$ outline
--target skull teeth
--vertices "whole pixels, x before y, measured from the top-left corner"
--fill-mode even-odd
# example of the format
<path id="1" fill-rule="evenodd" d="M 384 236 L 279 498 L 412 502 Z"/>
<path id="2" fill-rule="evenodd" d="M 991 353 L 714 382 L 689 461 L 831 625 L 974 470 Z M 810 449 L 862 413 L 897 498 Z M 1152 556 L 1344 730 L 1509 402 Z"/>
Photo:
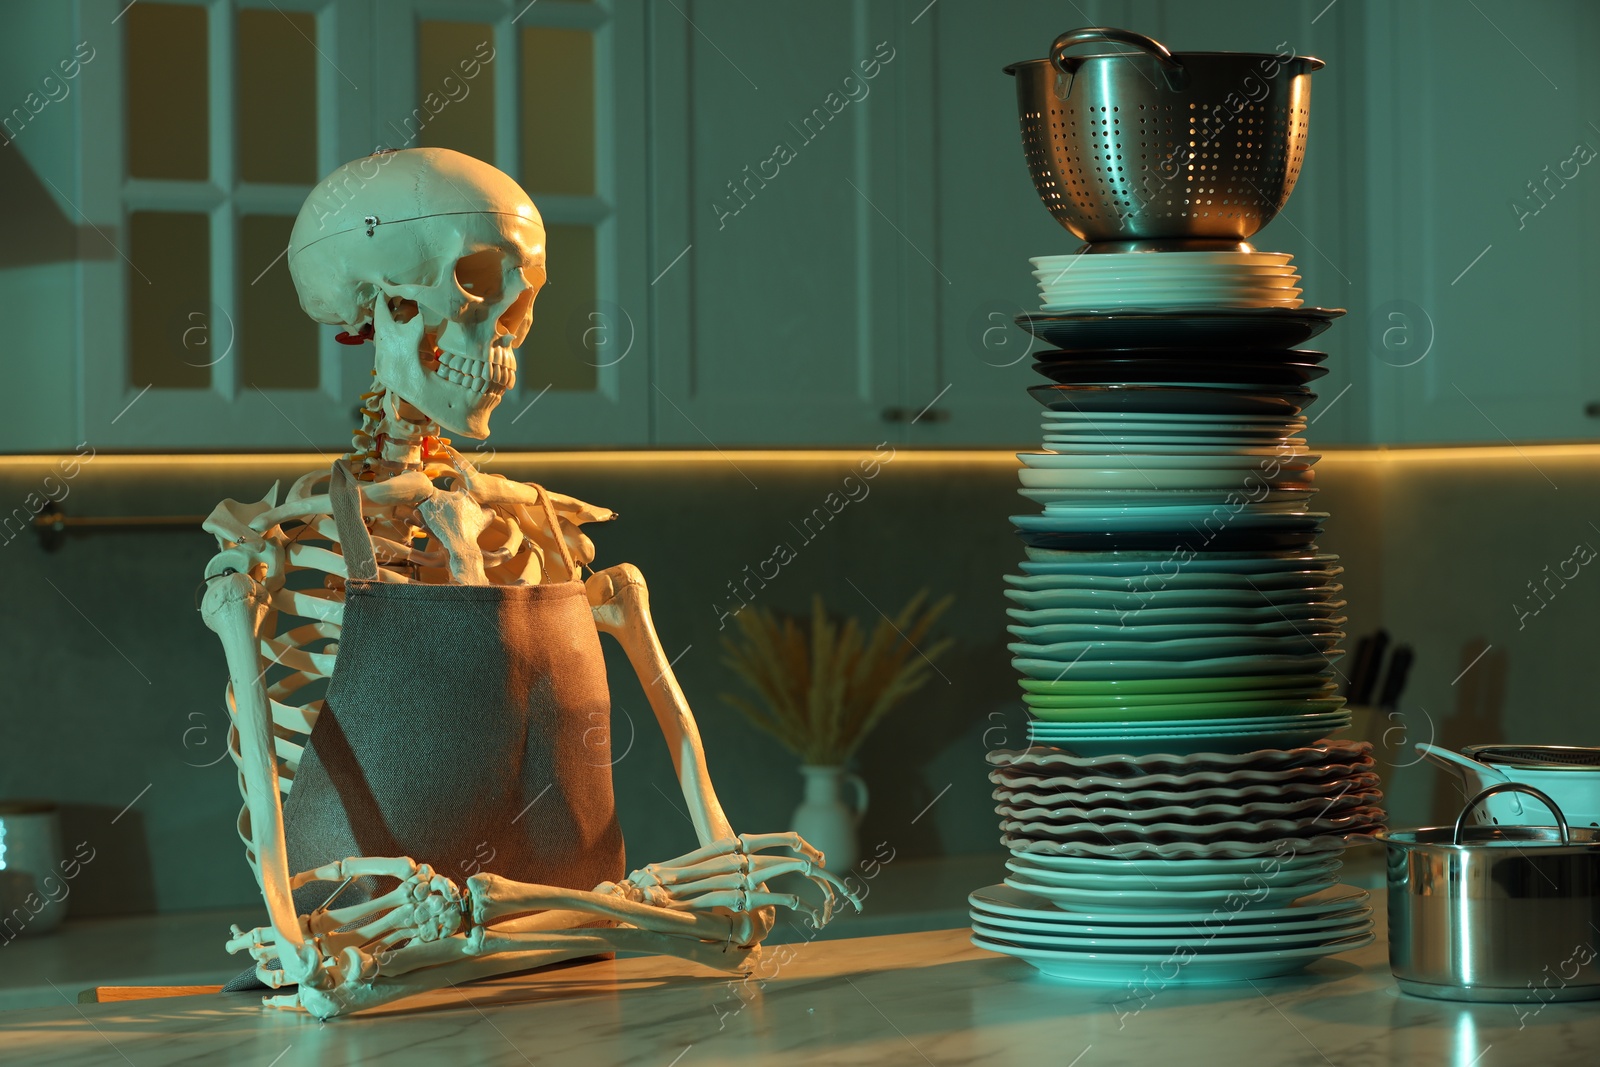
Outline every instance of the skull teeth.
<path id="1" fill-rule="evenodd" d="M 507 350 L 493 349 L 488 360 L 481 360 L 445 351 L 438 353 L 439 364 L 434 370 L 435 374 L 454 384 L 470 389 L 479 394 L 502 393 L 515 384 L 515 359 Z"/>

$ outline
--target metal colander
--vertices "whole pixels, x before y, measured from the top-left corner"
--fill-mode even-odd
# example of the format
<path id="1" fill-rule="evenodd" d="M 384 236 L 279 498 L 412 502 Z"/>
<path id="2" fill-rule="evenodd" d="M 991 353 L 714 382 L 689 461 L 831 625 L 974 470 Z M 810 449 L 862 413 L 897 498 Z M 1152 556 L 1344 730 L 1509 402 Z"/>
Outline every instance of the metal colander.
<path id="1" fill-rule="evenodd" d="M 1029 170 L 1041 199 L 1059 223 L 1099 251 L 1236 248 L 1279 213 L 1301 170 L 1309 118 L 1310 74 L 1325 64 L 1308 56 L 1233 52 L 1173 53 L 1150 37 L 1116 28 L 1083 28 L 1059 35 L 1046 59 L 1016 63 L 1004 69 L 1016 79 L 1022 137 Z M 1136 52 L 1067 55 L 1068 49 L 1091 41 L 1130 45 Z"/>
<path id="2" fill-rule="evenodd" d="M 1463 748 L 1463 754 L 1485 763 L 1522 768 L 1555 770 L 1569 767 L 1600 768 L 1600 748 L 1569 746 L 1474 745 Z"/>

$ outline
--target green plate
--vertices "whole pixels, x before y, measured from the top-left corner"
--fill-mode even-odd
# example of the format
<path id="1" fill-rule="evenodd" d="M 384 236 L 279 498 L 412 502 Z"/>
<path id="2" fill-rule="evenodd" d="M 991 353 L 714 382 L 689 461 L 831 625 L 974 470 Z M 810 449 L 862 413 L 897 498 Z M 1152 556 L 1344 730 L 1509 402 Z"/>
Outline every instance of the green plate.
<path id="1" fill-rule="evenodd" d="M 1205 719 L 1322 713 L 1337 711 L 1345 705 L 1344 698 L 1334 698 L 1280 701 L 1275 700 L 1131 706 L 1117 706 L 1094 708 L 1055 708 L 1030 705 L 1030 712 L 1038 719 L 1049 722 L 1086 723 L 1120 723 L 1153 720 L 1201 720 Z"/>
<path id="2" fill-rule="evenodd" d="M 1137 707 L 1158 704 L 1215 704 L 1271 702 L 1280 703 L 1304 699 L 1325 699 L 1334 695 L 1335 686 L 1330 683 L 1317 686 L 1290 686 L 1279 689 L 1217 691 L 1189 693 L 1090 694 L 1025 693 L 1022 700 L 1031 707 L 1082 709 L 1097 707 Z"/>
<path id="3" fill-rule="evenodd" d="M 1169 678 L 1105 680 L 1086 681 L 1080 680 L 1018 679 L 1024 691 L 1033 693 L 1102 695 L 1113 700 L 1120 695 L 1157 693 L 1178 694 L 1259 689 L 1318 688 L 1330 680 L 1326 672 L 1314 674 L 1245 676 L 1229 675 L 1185 679 Z"/>

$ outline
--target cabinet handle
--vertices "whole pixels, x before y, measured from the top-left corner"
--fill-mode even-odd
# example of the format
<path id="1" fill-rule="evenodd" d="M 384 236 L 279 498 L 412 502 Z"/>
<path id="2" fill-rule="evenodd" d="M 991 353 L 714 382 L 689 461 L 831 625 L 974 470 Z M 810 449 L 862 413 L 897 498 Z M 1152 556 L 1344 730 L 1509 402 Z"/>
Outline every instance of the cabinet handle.
<path id="1" fill-rule="evenodd" d="M 897 423 L 925 422 L 936 423 L 949 421 L 951 416 L 949 411 L 932 408 L 921 410 L 895 406 L 882 409 L 882 417 L 886 422 Z"/>
<path id="2" fill-rule="evenodd" d="M 1600 418 L 1600 401 L 1591 401 L 1585 406 L 1585 415 L 1592 418 Z"/>

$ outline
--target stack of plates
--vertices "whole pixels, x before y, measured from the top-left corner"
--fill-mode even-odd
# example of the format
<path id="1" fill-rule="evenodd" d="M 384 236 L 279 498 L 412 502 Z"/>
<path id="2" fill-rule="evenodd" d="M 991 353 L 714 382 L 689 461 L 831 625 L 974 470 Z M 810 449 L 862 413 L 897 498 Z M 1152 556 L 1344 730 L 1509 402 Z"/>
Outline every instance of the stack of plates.
<path id="1" fill-rule="evenodd" d="M 1028 317 L 1025 326 L 1062 347 L 1043 354 L 1036 368 L 1054 380 L 1032 390 L 1044 404 L 1043 450 L 1020 453 L 1019 493 L 1041 510 L 1011 517 L 1028 557 L 1019 574 L 1007 576 L 1012 654 L 1035 719 L 1028 740 L 1085 755 L 1251 751 L 1304 745 L 1348 727 L 1350 717 L 1332 691 L 1345 619 L 1337 559 L 1315 548 L 1326 513 L 1314 509 L 1314 465 L 1320 457 L 1306 446 L 1304 407 L 1316 398 L 1306 385 L 1323 373 L 1324 352 L 1270 345 L 1302 340 L 1324 327 L 1332 313 L 1270 309 L 1236 312 L 1207 337 L 1235 342 L 1222 351 L 1186 347 L 1172 319 L 1208 313 L 1200 309 L 1139 314 L 1105 328 L 1116 316 L 1100 316 L 1092 339 L 1072 315 Z M 1185 270 L 1156 255 L 1074 257 L 1068 272 L 1103 270 L 1090 260 L 1126 260 L 1129 279 Z M 1219 252 L 1210 269 L 1235 280 L 1255 256 Z"/>
<path id="2" fill-rule="evenodd" d="M 1155 309 L 1300 307 L 1300 280 L 1288 254 L 1264 252 L 1191 251 L 1141 254 L 1081 254 L 1038 257 L 1030 260 L 1045 312 L 1100 311 Z"/>
<path id="3" fill-rule="evenodd" d="M 1084 758 L 1045 748 L 992 752 L 989 757 L 1004 842 L 1011 852 L 1005 884 L 978 890 L 969 897 L 976 945 L 1024 959 L 1048 974 L 1080 982 L 1123 982 L 1158 964 L 1169 984 L 1234 981 L 1291 973 L 1316 959 L 1370 943 L 1372 922 L 1366 893 L 1337 884 L 1344 847 L 1380 829 L 1383 817 L 1370 743 L 1328 742 L 1319 745 L 1250 754 Z"/>
<path id="4" fill-rule="evenodd" d="M 1324 741 L 1319 744 L 1232 754 L 1223 753 L 1081 756 L 1042 746 L 988 753 L 1004 844 L 1016 854 L 1134 859 L 1297 857 L 1343 850 L 1350 838 L 1368 836 L 1382 828 L 1383 816 L 1370 742 Z"/>
<path id="5" fill-rule="evenodd" d="M 1134 983 L 1153 990 L 1163 986 L 1252 980 L 1294 973 L 1318 959 L 1368 945 L 1374 938 L 1367 892 L 1343 885 L 1288 903 L 1275 899 L 1250 908 L 1227 902 L 1182 909 L 1124 909 L 1108 903 L 1109 892 L 1096 894 L 1097 904 L 1080 910 L 1063 910 L 1035 892 L 1008 884 L 981 888 L 968 896 L 976 946 L 1024 959 L 1050 977 L 1092 983 Z M 1204 872 L 1234 873 L 1212 861 L 1190 861 L 1202 865 Z M 1189 877 L 1151 869 L 1151 878 Z"/>
<path id="6" fill-rule="evenodd" d="M 1025 959 L 1053 976 L 1085 981 L 1223 982 L 1285 973 L 1372 940 L 1366 894 L 1336 885 L 1343 848 L 1383 827 L 1370 745 L 1325 740 L 1351 723 L 1334 683 L 1345 621 L 1339 561 L 1315 545 L 1327 514 L 1314 509 L 1314 454 L 1303 437 L 1325 353 L 1299 347 L 1343 312 L 1300 307 L 1298 281 L 1286 254 L 1193 252 L 1049 257 L 1034 260 L 1046 313 L 1020 316 L 1018 323 L 1056 348 L 1039 354 L 1034 369 L 1049 380 L 1029 390 L 1044 407 L 1042 450 L 1020 453 L 1019 493 L 1039 510 L 1011 517 L 1027 558 L 1006 578 L 1011 652 L 1030 715 L 1028 749 L 989 753 L 1003 844 L 1012 852 L 1005 883 L 971 896 L 975 944 Z"/>

